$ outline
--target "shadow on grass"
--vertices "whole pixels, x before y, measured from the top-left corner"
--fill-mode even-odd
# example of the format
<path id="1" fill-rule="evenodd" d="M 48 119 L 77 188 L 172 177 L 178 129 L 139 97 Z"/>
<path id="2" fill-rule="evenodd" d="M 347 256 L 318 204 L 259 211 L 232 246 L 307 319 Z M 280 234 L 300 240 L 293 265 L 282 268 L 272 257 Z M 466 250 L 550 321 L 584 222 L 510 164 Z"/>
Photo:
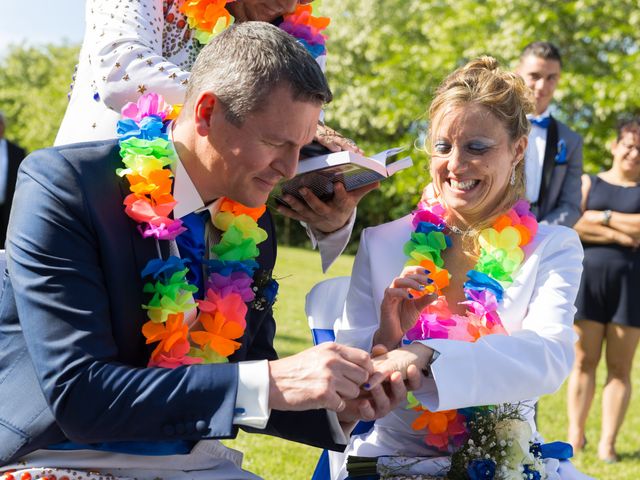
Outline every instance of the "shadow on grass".
<path id="1" fill-rule="evenodd" d="M 618 457 L 620 462 L 624 462 L 626 460 L 640 460 L 640 451 L 634 451 L 636 452 L 632 452 L 618 453 Z"/>

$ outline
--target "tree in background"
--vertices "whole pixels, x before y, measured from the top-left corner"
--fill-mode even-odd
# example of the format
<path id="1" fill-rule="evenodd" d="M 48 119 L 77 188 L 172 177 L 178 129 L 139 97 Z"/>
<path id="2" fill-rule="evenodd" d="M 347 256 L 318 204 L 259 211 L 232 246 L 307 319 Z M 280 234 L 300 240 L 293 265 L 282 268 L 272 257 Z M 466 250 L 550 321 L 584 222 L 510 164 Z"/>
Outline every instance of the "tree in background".
<path id="1" fill-rule="evenodd" d="M 0 62 L 0 109 L 3 110 L 8 120 L 7 135 L 29 151 L 52 145 L 66 108 L 68 101 L 67 95 L 78 56 L 79 46 L 66 46 L 46 45 L 41 47 L 26 47 L 14 46 L 10 48 L 8 53 Z"/>
<path id="2" fill-rule="evenodd" d="M 330 16 L 328 76 L 336 99 L 327 107 L 327 122 L 358 142 L 369 152 L 396 145 L 419 146 L 426 127 L 425 114 L 436 87 L 446 75 L 471 58 L 484 54 L 495 56 L 505 67 L 514 67 L 521 49 L 533 40 L 548 40 L 558 45 L 563 55 L 563 76 L 556 95 L 557 115 L 584 136 L 585 169 L 599 171 L 608 157 L 607 143 L 612 137 L 616 120 L 620 114 L 638 112 L 640 107 L 640 16 L 636 0 L 559 0 L 533 3 L 527 0 L 323 0 L 317 11 Z M 404 215 L 412 209 L 428 179 L 427 154 L 415 150 L 412 154 L 416 166 L 382 183 L 381 193 L 371 193 L 361 204 L 358 215 L 359 225 L 371 225 Z"/>
<path id="3" fill-rule="evenodd" d="M 506 67 L 514 67 L 519 53 L 526 44 L 536 40 L 547 40 L 559 45 L 564 59 L 563 74 L 556 96 L 557 116 L 584 136 L 585 169 L 592 172 L 602 169 L 608 156 L 607 147 L 619 115 L 638 113 L 640 108 L 640 13 L 636 0 L 551 0 L 544 2 L 525 0 L 316 0 L 314 9 L 317 14 L 330 16 L 328 75 L 336 99 L 327 108 L 327 122 L 372 153 L 391 146 L 406 145 L 413 149 L 423 141 L 426 128 L 425 113 L 436 87 L 447 74 L 473 57 L 484 54 L 494 55 Z M 41 48 L 13 47 L 0 65 L 0 105 L 10 121 L 9 135 L 30 150 L 51 145 L 67 104 L 67 93 L 78 54 L 78 47 L 49 45 Z M 362 226 L 378 224 L 411 211 L 428 179 L 426 153 L 413 150 L 415 168 L 400 173 L 382 184 L 381 191 L 367 195 L 359 207 L 355 240 Z M 300 229 L 277 218 L 280 229 L 293 244 L 303 243 L 307 237 Z"/>

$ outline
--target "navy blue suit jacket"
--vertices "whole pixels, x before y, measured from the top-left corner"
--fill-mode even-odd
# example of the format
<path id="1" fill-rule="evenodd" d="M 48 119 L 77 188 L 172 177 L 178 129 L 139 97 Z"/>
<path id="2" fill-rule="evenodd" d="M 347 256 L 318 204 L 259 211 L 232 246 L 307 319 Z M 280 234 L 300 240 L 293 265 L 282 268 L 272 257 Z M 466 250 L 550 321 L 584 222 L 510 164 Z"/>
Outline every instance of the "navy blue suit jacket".
<path id="1" fill-rule="evenodd" d="M 0 248 L 4 248 L 8 223 L 16 181 L 18 169 L 20 164 L 25 157 L 25 151 L 16 144 L 7 140 L 8 163 L 6 173 L 6 183 L 5 200 L 3 204 L 0 204 Z"/>
<path id="2" fill-rule="evenodd" d="M 140 331 L 147 318 L 140 306 L 148 301 L 140 272 L 149 260 L 157 257 L 155 240 L 141 238 L 135 223 L 124 214 L 122 202 L 128 193 L 126 182 L 114 175 L 121 162 L 116 141 L 72 145 L 38 151 L 26 158 L 21 167 L 9 227 L 7 247 L 8 271 L 4 275 L 4 290 L 0 304 L 0 466 L 31 451 L 66 440 L 83 443 L 126 441 L 156 441 L 235 437 L 237 429 L 232 423 L 239 371 L 235 363 L 181 367 L 175 369 L 145 368 L 151 351 Z M 272 412 L 265 432 L 325 448 L 344 448 L 333 444 L 324 409 L 304 412 Z M 241 348 L 230 360 L 276 359 L 273 343 L 275 324 L 270 306 L 262 311 L 250 310 Z M 260 245 L 259 263 L 265 271 L 273 268 L 276 256 L 275 230 L 268 212 L 258 222 L 269 233 L 269 240 Z M 164 258 L 169 255 L 168 241 L 159 242 Z"/>

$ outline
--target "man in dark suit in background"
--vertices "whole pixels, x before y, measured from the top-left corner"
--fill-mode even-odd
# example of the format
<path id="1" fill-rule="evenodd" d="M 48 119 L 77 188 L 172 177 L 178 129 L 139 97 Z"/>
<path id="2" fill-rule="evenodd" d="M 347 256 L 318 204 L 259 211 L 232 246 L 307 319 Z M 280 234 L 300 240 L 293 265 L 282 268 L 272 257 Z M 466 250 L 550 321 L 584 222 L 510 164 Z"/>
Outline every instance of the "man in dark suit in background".
<path id="1" fill-rule="evenodd" d="M 0 110 L 0 248 L 4 248 L 10 211 L 11 211 L 12 201 L 16 183 L 18 168 L 25 156 L 25 151 L 16 144 L 8 140 L 4 137 L 6 126 L 6 120 L 3 112 Z"/>
<path id="2" fill-rule="evenodd" d="M 549 107 L 561 74 L 562 62 L 558 49 L 550 42 L 534 42 L 525 47 L 521 55 L 516 71 L 524 80 L 535 96 L 535 115 L 530 118 L 532 125 L 525 159 L 526 195 L 539 222 L 563 225 L 571 227 L 576 223 L 581 214 L 580 203 L 581 197 L 582 153 L 582 137 L 550 114 Z"/>
<path id="3" fill-rule="evenodd" d="M 117 141 L 106 141 L 63 146 L 35 152 L 22 163 L 7 242 L 9 276 L 0 308 L 0 466 L 39 476 L 36 466 L 81 471 L 105 469 L 118 477 L 181 479 L 256 479 L 254 475 L 240 469 L 241 456 L 214 439 L 235 437 L 238 427 L 338 450 L 346 443 L 344 428 L 359 418 L 373 419 L 383 415 L 405 398 L 406 387 L 397 373 L 387 385 L 365 395 L 360 388 L 374 371 L 368 352 L 335 344 L 317 346 L 280 360 L 273 347 L 275 328 L 271 302 L 249 305 L 241 347 L 224 363 L 180 366 L 174 369 L 147 367 L 151 351 L 141 330 L 147 319 L 142 305 L 149 303 L 140 272 L 154 258 L 166 259 L 177 250 L 175 241 L 141 237 L 137 224 L 124 213 L 123 202 L 130 188 L 114 171 L 122 165 Z M 263 22 L 245 22 L 225 30 L 204 47 L 194 66 L 184 106 L 169 133 L 178 158 L 173 167 L 177 218 L 205 208 L 216 209 L 216 200 L 225 197 L 251 207 L 263 205 L 278 180 L 294 176 L 301 147 L 313 139 L 321 108 L 332 96 L 320 67 L 301 45 L 284 31 Z M 260 246 L 258 278 L 269 276 L 276 259 L 276 235 L 268 210 L 257 222 L 270 236 Z M 414 370 L 410 385 L 419 386 L 420 374 Z"/>

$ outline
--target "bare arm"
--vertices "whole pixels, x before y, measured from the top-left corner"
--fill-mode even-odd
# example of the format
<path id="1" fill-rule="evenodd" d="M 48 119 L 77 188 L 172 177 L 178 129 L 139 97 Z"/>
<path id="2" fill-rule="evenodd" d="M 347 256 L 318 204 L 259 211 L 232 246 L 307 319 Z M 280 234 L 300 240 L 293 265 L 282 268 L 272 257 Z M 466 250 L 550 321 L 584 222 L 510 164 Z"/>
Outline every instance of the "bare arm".
<path id="1" fill-rule="evenodd" d="M 588 213 L 593 211 L 587 211 L 579 220 L 574 227 L 583 242 L 601 244 L 605 244 L 616 243 L 625 246 L 632 247 L 636 247 L 640 244 L 640 240 L 609 226 L 605 226 L 600 223 L 594 223 L 586 218 Z"/>
<path id="2" fill-rule="evenodd" d="M 616 243 L 625 246 L 637 247 L 640 240 L 640 236 L 634 236 L 621 228 L 617 228 L 617 224 L 622 222 L 621 216 L 634 216 L 639 225 L 634 226 L 637 232 L 640 233 L 640 214 L 623 214 L 615 211 L 616 220 L 614 225 L 614 214 L 612 213 L 608 226 L 603 225 L 602 222 L 604 215 L 602 211 L 586 210 L 586 204 L 591 185 L 591 178 L 586 174 L 582 176 L 582 202 L 581 200 L 582 215 L 574 227 L 583 242 L 601 244 L 605 244 Z M 631 220 L 624 218 L 625 222 L 631 222 Z"/>

